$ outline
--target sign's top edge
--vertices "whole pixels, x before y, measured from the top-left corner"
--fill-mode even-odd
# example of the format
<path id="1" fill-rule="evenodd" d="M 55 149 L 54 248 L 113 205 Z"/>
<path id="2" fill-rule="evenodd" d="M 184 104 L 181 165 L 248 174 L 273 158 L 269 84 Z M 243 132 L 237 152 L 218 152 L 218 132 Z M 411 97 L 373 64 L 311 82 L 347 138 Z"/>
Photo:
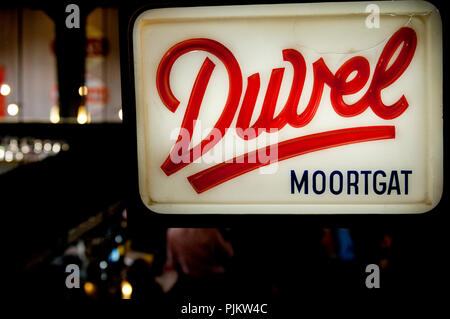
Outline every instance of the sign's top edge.
<path id="1" fill-rule="evenodd" d="M 367 4 L 377 4 L 380 8 L 380 14 L 389 15 L 429 15 L 433 13 L 439 14 L 438 9 L 432 4 L 426 1 L 372 1 L 370 2 L 333 2 L 286 4 L 271 4 L 231 5 L 220 6 L 220 10 L 211 11 L 212 6 L 188 7 L 158 8 L 145 10 L 137 17 L 136 22 L 143 20 L 166 19 L 214 18 L 239 17 L 255 17 L 268 16 L 272 17 L 283 16 L 302 16 L 325 15 L 343 15 L 364 14 Z M 236 11 L 237 6 L 240 10 Z"/>

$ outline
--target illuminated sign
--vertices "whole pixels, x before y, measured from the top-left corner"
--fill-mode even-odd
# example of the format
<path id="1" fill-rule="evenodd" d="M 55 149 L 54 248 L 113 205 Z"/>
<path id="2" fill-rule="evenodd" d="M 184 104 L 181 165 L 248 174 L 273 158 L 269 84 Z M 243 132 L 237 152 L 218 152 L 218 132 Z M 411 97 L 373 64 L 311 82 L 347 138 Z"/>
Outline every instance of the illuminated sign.
<path id="1" fill-rule="evenodd" d="M 155 9 L 144 12 L 136 20 L 133 32 L 138 145 L 139 187 L 142 200 L 150 210 L 161 213 L 413 213 L 430 211 L 439 201 L 442 191 L 442 50 L 440 19 L 436 9 L 426 2 L 377 3 L 334 3 Z"/>

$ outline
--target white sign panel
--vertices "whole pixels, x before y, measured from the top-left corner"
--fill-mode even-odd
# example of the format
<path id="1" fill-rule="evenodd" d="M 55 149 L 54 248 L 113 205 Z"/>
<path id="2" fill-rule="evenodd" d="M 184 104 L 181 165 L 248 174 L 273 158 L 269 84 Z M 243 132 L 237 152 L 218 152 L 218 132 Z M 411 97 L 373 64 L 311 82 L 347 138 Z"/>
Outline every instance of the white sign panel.
<path id="1" fill-rule="evenodd" d="M 264 214 L 367 213 L 419 213 L 431 210 L 439 201 L 442 194 L 443 165 L 442 142 L 442 36 L 440 15 L 430 3 L 418 1 L 294 4 L 153 9 L 143 12 L 135 21 L 133 37 L 138 145 L 139 187 L 142 200 L 150 210 L 160 213 Z"/>

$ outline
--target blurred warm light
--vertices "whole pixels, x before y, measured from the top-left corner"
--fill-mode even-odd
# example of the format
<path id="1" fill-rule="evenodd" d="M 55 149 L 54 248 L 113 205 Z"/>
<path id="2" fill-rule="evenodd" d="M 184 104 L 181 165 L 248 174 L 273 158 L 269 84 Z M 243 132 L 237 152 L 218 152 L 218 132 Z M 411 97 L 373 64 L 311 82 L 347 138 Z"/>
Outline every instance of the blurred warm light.
<path id="1" fill-rule="evenodd" d="M 87 86 L 81 86 L 78 91 L 80 96 L 86 96 L 88 94 L 88 90 Z"/>
<path id="2" fill-rule="evenodd" d="M 6 151 L 4 157 L 6 162 L 12 162 L 13 160 L 13 153 L 10 151 Z"/>
<path id="3" fill-rule="evenodd" d="M 90 282 L 86 282 L 84 285 L 84 290 L 87 296 L 88 295 L 93 295 L 95 291 L 95 289 L 96 289 L 94 284 Z"/>
<path id="4" fill-rule="evenodd" d="M 55 153 L 59 153 L 61 149 L 61 144 L 57 142 L 55 143 L 54 143 L 52 147 L 52 151 Z"/>
<path id="5" fill-rule="evenodd" d="M 10 86 L 7 84 L 2 84 L 0 88 L 0 94 L 4 96 L 8 96 L 10 94 L 11 90 Z"/>
<path id="6" fill-rule="evenodd" d="M 151 265 L 153 262 L 154 258 L 153 254 L 143 254 L 142 257 L 143 261 L 144 260 Z"/>
<path id="7" fill-rule="evenodd" d="M 127 266 L 131 266 L 133 264 L 134 260 L 131 258 L 126 256 L 124 259 L 124 264 Z"/>
<path id="8" fill-rule="evenodd" d="M 5 151 L 4 147 L 0 146 L 0 160 L 4 160 L 3 159 L 5 155 Z"/>
<path id="9" fill-rule="evenodd" d="M 79 124 L 83 124 L 87 123 L 88 119 L 87 111 L 85 106 L 80 106 L 78 109 L 77 121 Z"/>
<path id="10" fill-rule="evenodd" d="M 52 150 L 52 144 L 49 142 L 45 142 L 43 146 L 44 152 L 48 153 L 49 152 Z"/>
<path id="11" fill-rule="evenodd" d="M 123 120 L 123 116 L 122 109 L 121 107 L 118 112 L 118 117 L 121 119 L 119 120 Z"/>
<path id="12" fill-rule="evenodd" d="M 69 148 L 69 144 L 65 143 L 61 146 L 61 149 L 64 151 L 68 151 L 70 147 Z"/>
<path id="13" fill-rule="evenodd" d="M 50 122 L 55 124 L 60 122 L 60 115 L 59 106 L 55 105 L 51 107 L 50 112 Z"/>
<path id="14" fill-rule="evenodd" d="M 30 151 L 30 146 L 26 144 L 25 144 L 21 146 L 21 150 L 23 154 L 28 154 Z"/>
<path id="15" fill-rule="evenodd" d="M 36 153 L 40 153 L 42 150 L 42 146 L 43 148 L 42 142 L 39 140 L 35 140 L 34 145 L 34 150 Z"/>
<path id="16" fill-rule="evenodd" d="M 22 161 L 24 157 L 23 153 L 21 152 L 17 152 L 15 156 L 17 161 Z"/>
<path id="17" fill-rule="evenodd" d="M 122 293 L 122 299 L 130 299 L 131 297 L 132 291 L 132 287 L 130 283 L 126 281 L 124 281 L 123 280 L 121 289 Z"/>
<path id="18" fill-rule="evenodd" d="M 15 139 L 11 139 L 9 143 L 9 147 L 12 152 L 14 153 L 18 151 L 19 149 L 18 145 L 18 141 Z"/>
<path id="19" fill-rule="evenodd" d="M 16 104 L 9 104 L 7 107 L 7 111 L 10 116 L 16 116 L 19 112 L 19 106 Z"/>

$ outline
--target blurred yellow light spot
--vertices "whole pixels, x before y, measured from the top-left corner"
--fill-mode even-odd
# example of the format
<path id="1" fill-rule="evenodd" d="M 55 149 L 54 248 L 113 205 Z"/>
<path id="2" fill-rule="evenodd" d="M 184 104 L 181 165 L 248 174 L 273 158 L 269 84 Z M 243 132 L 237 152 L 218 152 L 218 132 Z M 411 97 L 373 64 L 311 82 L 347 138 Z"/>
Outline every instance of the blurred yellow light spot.
<path id="1" fill-rule="evenodd" d="M 50 121 L 55 124 L 59 122 L 60 121 L 60 117 L 59 106 L 55 105 L 51 107 L 50 112 Z"/>
<path id="2" fill-rule="evenodd" d="M 96 288 L 94 284 L 90 282 L 86 282 L 84 285 L 84 290 L 87 295 L 91 295 L 94 294 Z"/>
<path id="3" fill-rule="evenodd" d="M 120 120 L 123 120 L 123 114 L 122 109 L 123 108 L 119 109 L 118 114 L 118 118 L 119 116 Z"/>
<path id="4" fill-rule="evenodd" d="M 11 90 L 10 86 L 7 84 L 2 84 L 0 88 L 0 94 L 4 96 L 8 96 L 10 94 Z"/>
<path id="5" fill-rule="evenodd" d="M 151 265 L 153 262 L 154 258 L 153 254 L 143 254 L 142 258 L 148 263 Z"/>
<path id="6" fill-rule="evenodd" d="M 80 96 L 86 96 L 88 94 L 88 90 L 87 86 L 81 86 L 78 91 Z"/>
<path id="7" fill-rule="evenodd" d="M 130 299 L 131 297 L 132 291 L 132 287 L 130 283 L 126 281 L 123 281 L 122 284 L 121 288 L 122 294 L 122 299 Z"/>
<path id="8" fill-rule="evenodd" d="M 125 250 L 125 249 L 124 245 L 119 245 L 117 248 L 120 255 L 121 256 L 124 254 Z"/>
<path id="9" fill-rule="evenodd" d="M 87 123 L 88 119 L 87 111 L 85 106 L 80 106 L 78 109 L 77 121 L 79 124 L 83 124 Z"/>
<path id="10" fill-rule="evenodd" d="M 68 151 L 70 147 L 69 144 L 65 143 L 63 143 L 63 146 L 62 144 L 61 148 L 63 151 Z"/>
<path id="11" fill-rule="evenodd" d="M 10 116 L 16 116 L 18 114 L 19 110 L 19 106 L 16 104 L 9 104 L 7 108 L 7 111 Z"/>

